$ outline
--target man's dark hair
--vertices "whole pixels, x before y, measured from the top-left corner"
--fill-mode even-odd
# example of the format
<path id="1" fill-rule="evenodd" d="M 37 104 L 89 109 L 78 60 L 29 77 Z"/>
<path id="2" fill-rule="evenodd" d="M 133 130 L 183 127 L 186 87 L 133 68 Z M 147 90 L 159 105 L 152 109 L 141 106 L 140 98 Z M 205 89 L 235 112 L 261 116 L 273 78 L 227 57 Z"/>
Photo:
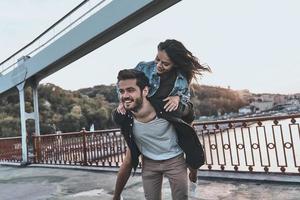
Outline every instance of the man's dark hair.
<path id="1" fill-rule="evenodd" d="M 142 90 L 147 86 L 149 86 L 149 80 L 143 72 L 133 69 L 123 69 L 125 70 L 120 70 L 117 77 L 118 81 L 118 84 L 121 80 L 136 79 L 136 83 L 138 87 Z"/>

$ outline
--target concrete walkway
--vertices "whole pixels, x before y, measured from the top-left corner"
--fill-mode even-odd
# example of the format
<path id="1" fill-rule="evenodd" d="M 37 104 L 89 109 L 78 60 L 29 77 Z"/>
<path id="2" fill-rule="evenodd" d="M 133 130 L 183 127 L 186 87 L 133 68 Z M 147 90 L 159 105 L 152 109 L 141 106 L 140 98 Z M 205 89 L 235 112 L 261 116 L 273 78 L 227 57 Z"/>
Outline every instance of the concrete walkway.
<path id="1" fill-rule="evenodd" d="M 0 199 L 3 200 L 80 200 L 106 200 L 111 199 L 116 177 L 116 173 L 112 172 L 94 171 L 67 169 L 28 167 L 24 168 L 20 167 L 16 167 L 0 166 Z M 226 181 L 220 180 L 199 180 L 198 185 L 194 194 L 195 195 L 189 199 L 214 200 L 222 199 L 227 200 L 269 199 L 276 200 L 294 200 L 299 199 L 300 193 L 300 189 L 299 184 L 250 182 L 248 181 Z M 124 200 L 140 200 L 144 199 L 142 185 L 140 175 L 131 177 L 123 194 Z M 166 179 L 163 185 L 163 200 L 171 200 L 169 185 Z"/>

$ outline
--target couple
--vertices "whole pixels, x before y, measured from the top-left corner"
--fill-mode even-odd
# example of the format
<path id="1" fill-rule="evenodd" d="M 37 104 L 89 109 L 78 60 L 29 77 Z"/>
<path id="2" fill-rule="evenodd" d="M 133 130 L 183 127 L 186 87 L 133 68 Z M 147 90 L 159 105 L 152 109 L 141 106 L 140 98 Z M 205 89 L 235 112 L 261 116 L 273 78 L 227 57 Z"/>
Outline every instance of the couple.
<path id="1" fill-rule="evenodd" d="M 202 66 L 198 61 L 179 41 L 173 40 L 167 40 L 158 45 L 158 53 L 155 61 L 146 63 L 139 63 L 136 69 L 129 69 L 121 70 L 118 75 L 118 90 L 121 103 L 118 108 L 114 113 L 114 120 L 121 128 L 121 132 L 123 135 L 128 147 L 124 161 L 120 168 L 117 178 L 114 195 L 114 200 L 120 199 L 120 195 L 128 180 L 132 169 L 136 170 L 139 160 L 139 156 L 142 155 L 142 177 L 145 196 L 146 200 L 161 200 L 162 179 L 164 175 L 168 178 L 171 186 L 172 196 L 174 200 L 181 200 L 188 199 L 188 187 L 187 168 L 189 168 L 189 180 L 196 183 L 197 177 L 197 170 L 204 162 L 203 150 L 195 131 L 190 125 L 193 119 L 193 112 L 192 105 L 189 98 L 189 84 L 196 74 L 201 74 L 201 72 L 209 69 Z"/>

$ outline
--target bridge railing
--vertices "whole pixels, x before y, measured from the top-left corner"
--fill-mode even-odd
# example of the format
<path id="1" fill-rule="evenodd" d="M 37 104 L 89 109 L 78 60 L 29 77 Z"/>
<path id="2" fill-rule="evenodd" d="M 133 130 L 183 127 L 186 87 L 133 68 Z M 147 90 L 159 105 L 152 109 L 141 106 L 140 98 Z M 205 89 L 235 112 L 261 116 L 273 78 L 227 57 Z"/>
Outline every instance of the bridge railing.
<path id="1" fill-rule="evenodd" d="M 124 156 L 126 150 L 126 146 L 122 136 L 119 129 L 114 129 L 110 130 L 104 130 L 92 132 L 88 132 L 84 130 L 80 132 L 68 133 L 61 134 L 55 135 L 50 135 L 34 136 L 34 152 L 35 156 L 34 163 L 55 164 L 82 165 L 113 166 L 117 167 L 123 162 Z"/>
<path id="2" fill-rule="evenodd" d="M 201 170 L 221 171 L 233 171 L 248 172 L 290 174 L 300 175 L 300 127 L 299 125 L 300 115 L 291 115 L 289 116 L 267 117 L 240 119 L 238 120 L 229 120 L 195 123 L 193 125 L 203 146 L 206 159 L 205 165 L 201 167 Z M 123 162 L 127 146 L 119 129 L 90 132 L 84 130 L 80 132 L 37 136 L 33 136 L 34 150 L 34 162 L 44 164 L 88 165 L 119 167 Z M 14 160 L 19 163 L 21 157 L 21 138 L 11 139 L 0 139 L 0 160 Z"/>
<path id="3" fill-rule="evenodd" d="M 253 118 L 236 120 L 228 120 L 211 122 L 193 123 L 203 146 L 206 158 L 206 163 L 201 169 L 205 170 L 228 171 L 256 172 L 273 173 L 295 173 L 300 174 L 300 130 L 299 125 L 300 115 L 289 115 L 291 116 Z"/>
<path id="4" fill-rule="evenodd" d="M 22 160 L 22 152 L 21 137 L 13 137 L 9 138 L 0 138 L 0 161 L 3 162 L 21 162 Z"/>

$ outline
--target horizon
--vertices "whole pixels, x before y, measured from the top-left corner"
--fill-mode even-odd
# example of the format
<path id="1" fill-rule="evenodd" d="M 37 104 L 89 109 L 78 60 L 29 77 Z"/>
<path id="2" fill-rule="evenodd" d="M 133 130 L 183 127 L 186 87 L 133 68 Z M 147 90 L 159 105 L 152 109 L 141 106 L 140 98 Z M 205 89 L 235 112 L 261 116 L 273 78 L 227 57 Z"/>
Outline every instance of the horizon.
<path id="1" fill-rule="evenodd" d="M 221 86 L 211 85 L 201 84 L 200 87 L 202 86 L 207 87 L 211 87 L 218 88 L 227 89 L 237 92 L 245 90 L 249 91 L 252 94 L 265 94 L 278 95 L 276 94 L 283 95 L 291 95 L 300 94 L 300 92 L 293 93 L 289 94 L 273 93 L 266 93 L 268 92 L 258 93 L 252 92 L 252 91 L 248 89 L 244 89 L 238 90 L 226 87 Z M 73 90 L 71 89 L 66 89 L 58 85 L 53 84 L 55 83 L 44 82 L 44 83 L 39 84 L 41 85 L 45 85 L 49 84 L 53 85 L 57 87 L 59 87 L 64 90 L 73 92 L 78 91 L 84 89 L 94 88 L 94 87 L 103 85 L 104 86 L 115 86 L 116 84 L 117 83 L 105 84 L 100 84 L 87 87 L 85 87 Z M 194 82 L 193 84 L 195 84 Z"/>
<path id="2" fill-rule="evenodd" d="M 262 1 L 257 0 L 242 2 L 235 0 L 230 0 L 225 2 L 201 0 L 197 1 L 188 0 L 180 2 L 136 27 L 87 55 L 41 81 L 41 83 L 52 83 L 68 90 L 77 90 L 103 84 L 113 84 L 118 71 L 123 68 L 134 68 L 138 62 L 153 60 L 156 54 L 156 47 L 158 43 L 168 38 L 173 38 L 181 41 L 202 63 L 206 63 L 212 68 L 212 74 L 207 73 L 199 80 L 200 84 L 212 86 L 229 87 L 234 90 L 248 89 L 251 93 L 293 94 L 300 93 L 300 80 L 298 76 L 300 72 L 298 51 L 300 53 L 300 29 L 297 25 L 300 19 L 300 14 L 298 10 L 300 2 L 291 0 L 281 1 L 274 1 L 270 0 Z M 0 60 L 3 60 L 22 47 L 46 29 L 74 7 L 79 4 L 80 0 L 61 2 L 28 0 L 24 1 L 11 0 L 12 1 L 0 1 L 0 45 Z"/>

